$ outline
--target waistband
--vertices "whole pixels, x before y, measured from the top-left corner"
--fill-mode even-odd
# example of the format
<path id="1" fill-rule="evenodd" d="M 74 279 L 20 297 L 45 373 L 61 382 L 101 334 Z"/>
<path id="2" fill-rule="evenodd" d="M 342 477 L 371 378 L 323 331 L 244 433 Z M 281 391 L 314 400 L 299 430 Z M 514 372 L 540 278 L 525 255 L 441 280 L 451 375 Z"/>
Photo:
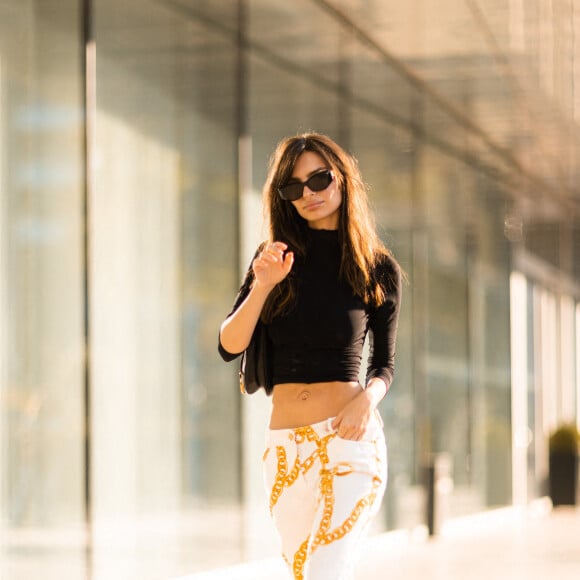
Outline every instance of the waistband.
<path id="1" fill-rule="evenodd" d="M 305 429 L 311 428 L 319 437 L 323 437 L 332 433 L 336 433 L 338 431 L 332 427 L 332 423 L 336 417 L 331 417 L 322 421 L 309 425 L 294 428 L 272 429 L 267 429 L 267 440 L 272 444 L 278 444 L 286 443 L 295 439 L 298 434 L 303 433 Z M 363 440 L 369 440 L 376 439 L 379 435 L 383 435 L 383 422 L 378 410 L 375 410 L 374 417 L 369 423 Z"/>

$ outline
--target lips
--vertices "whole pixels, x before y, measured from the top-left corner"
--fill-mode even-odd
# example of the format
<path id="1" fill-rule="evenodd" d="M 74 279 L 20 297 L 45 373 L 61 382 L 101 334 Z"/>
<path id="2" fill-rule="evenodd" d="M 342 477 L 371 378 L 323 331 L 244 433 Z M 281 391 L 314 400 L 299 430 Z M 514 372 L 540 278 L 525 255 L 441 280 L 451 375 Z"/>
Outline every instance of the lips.
<path id="1" fill-rule="evenodd" d="M 314 210 L 323 205 L 324 201 L 313 201 L 303 206 L 303 210 L 309 211 Z"/>

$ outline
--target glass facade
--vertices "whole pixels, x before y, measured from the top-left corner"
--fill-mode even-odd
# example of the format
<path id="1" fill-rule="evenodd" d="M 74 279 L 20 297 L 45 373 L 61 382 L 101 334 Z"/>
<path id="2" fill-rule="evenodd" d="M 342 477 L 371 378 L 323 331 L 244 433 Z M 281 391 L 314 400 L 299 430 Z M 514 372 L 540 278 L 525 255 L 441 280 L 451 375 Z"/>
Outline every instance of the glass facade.
<path id="1" fill-rule="evenodd" d="M 236 364 L 224 365 L 217 353 L 217 332 L 264 230 L 259 199 L 270 153 L 281 137 L 310 129 L 327 133 L 355 154 L 370 188 L 380 233 L 407 273 L 399 333 L 396 380 L 381 407 L 389 449 L 389 487 L 374 533 L 426 525 L 424 468 L 439 460 L 450 467 L 453 485 L 445 504 L 448 518 L 529 501 L 546 494 L 547 435 L 560 421 L 580 421 L 580 229 L 579 224 L 580 12 L 571 1 L 534 0 L 411 2 L 349 0 L 284 2 L 260 0 L 0 0 L 0 521 L 5 572 L 24 579 L 27 556 L 49 546 L 74 545 L 67 574 L 70 578 L 166 578 L 278 554 L 260 482 L 262 443 L 270 402 L 265 396 L 239 397 Z"/>
<path id="2" fill-rule="evenodd" d="M 84 350 L 83 309 L 83 159 L 81 46 L 79 5 L 77 1 L 24 3 L 0 3 L 0 329 L 1 417 L 0 510 L 3 524 L 21 526 L 54 525 L 83 519 L 84 444 L 83 403 Z"/>

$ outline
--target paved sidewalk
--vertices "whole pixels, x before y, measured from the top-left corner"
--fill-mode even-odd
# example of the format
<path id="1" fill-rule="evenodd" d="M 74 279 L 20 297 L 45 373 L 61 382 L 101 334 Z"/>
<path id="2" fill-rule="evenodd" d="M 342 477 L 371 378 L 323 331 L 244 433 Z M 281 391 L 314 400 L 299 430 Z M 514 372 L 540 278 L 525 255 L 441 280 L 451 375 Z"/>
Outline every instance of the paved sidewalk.
<path id="1" fill-rule="evenodd" d="M 381 545 L 380 539 L 371 538 L 367 549 L 366 560 L 361 563 L 356 580 L 425 580 L 549 580 L 580 580 L 580 510 L 560 508 L 548 514 L 538 515 L 527 513 L 506 514 L 502 517 L 479 518 L 449 523 L 439 538 L 414 542 L 404 538 Z"/>
<path id="2" fill-rule="evenodd" d="M 357 569 L 356 580 L 580 580 L 580 509 L 570 508 L 547 509 L 541 505 L 530 509 L 520 510 L 512 508 L 490 512 L 449 522 L 443 527 L 440 536 L 432 539 L 407 532 L 394 532 L 373 537 L 368 540 L 362 559 Z M 179 580 L 288 580 L 279 561 L 270 560 L 234 567 L 226 570 L 190 575 Z"/>

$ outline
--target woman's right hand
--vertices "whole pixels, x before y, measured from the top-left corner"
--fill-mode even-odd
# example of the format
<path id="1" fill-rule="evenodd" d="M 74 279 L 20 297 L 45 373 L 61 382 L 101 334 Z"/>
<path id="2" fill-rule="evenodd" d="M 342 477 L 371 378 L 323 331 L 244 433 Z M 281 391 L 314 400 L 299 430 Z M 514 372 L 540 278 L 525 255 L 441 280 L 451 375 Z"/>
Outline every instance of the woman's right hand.
<path id="1" fill-rule="evenodd" d="M 288 252 L 284 253 L 288 246 L 283 242 L 274 242 L 274 243 L 266 245 L 254 261 L 252 266 L 254 273 L 256 284 L 265 287 L 273 287 L 284 279 L 289 273 L 292 267 L 294 260 L 294 256 L 293 252 Z"/>

